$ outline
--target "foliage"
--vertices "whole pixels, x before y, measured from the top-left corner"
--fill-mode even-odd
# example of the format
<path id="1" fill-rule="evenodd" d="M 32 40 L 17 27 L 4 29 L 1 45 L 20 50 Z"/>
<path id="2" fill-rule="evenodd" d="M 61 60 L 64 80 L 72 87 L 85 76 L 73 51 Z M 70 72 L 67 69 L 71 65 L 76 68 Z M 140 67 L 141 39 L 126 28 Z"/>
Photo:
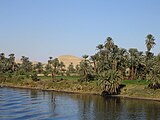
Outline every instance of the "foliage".
<path id="1" fill-rule="evenodd" d="M 148 85 L 149 83 L 149 81 L 145 80 L 138 79 L 136 80 L 122 80 L 122 84 L 130 85 L 134 85 L 132 84 L 137 85 Z"/>
<path id="2" fill-rule="evenodd" d="M 155 40 L 153 35 L 152 34 L 148 34 L 146 38 L 146 43 L 147 51 L 149 51 L 153 48 L 156 43 L 153 41 Z"/>
<path id="3" fill-rule="evenodd" d="M 80 70 L 78 71 L 80 75 L 81 76 L 82 76 L 79 81 L 86 81 L 87 82 L 92 80 L 93 77 L 94 79 L 92 72 L 93 74 L 93 70 L 91 64 L 89 60 L 88 61 L 86 56 L 87 56 L 86 54 L 84 58 L 86 59 L 81 61 L 78 69 Z"/>
<path id="4" fill-rule="evenodd" d="M 39 74 L 43 73 L 44 69 L 43 71 L 43 64 L 40 62 L 38 62 L 38 63 L 34 65 L 34 71 L 35 69 L 38 74 Z"/>
<path id="5" fill-rule="evenodd" d="M 68 69 L 69 75 L 71 73 L 75 73 L 75 71 L 76 71 L 72 62 L 71 62 L 68 67 Z"/>
<path id="6" fill-rule="evenodd" d="M 149 73 L 147 77 L 147 81 L 148 79 L 150 83 L 148 86 L 149 88 L 154 89 L 159 89 L 160 87 L 160 70 L 159 66 L 154 66 L 154 67 Z"/>
<path id="7" fill-rule="evenodd" d="M 156 56 L 152 51 L 153 47 L 156 45 L 154 36 L 151 34 L 147 34 L 145 42 L 146 47 L 147 51 L 143 52 L 135 48 L 131 48 L 127 50 L 116 45 L 111 37 L 107 37 L 105 42 L 96 46 L 97 52 L 89 57 L 89 55 L 83 55 L 83 60 L 77 65 L 75 66 L 71 63 L 66 69 L 63 62 L 59 61 L 58 58 L 49 57 L 48 63 L 45 65 L 39 62 L 33 65 L 27 56 L 22 56 L 21 63 L 15 63 L 15 57 L 13 53 L 6 57 L 4 53 L 0 53 L 0 82 L 9 81 L 15 79 L 18 81 L 21 77 L 29 79 L 32 78 L 32 82 L 39 80 L 37 74 L 43 74 L 47 78 L 51 76 L 53 82 L 57 79 L 56 76 L 61 75 L 63 76 L 66 75 L 69 77 L 73 75 L 80 76 L 79 81 L 86 83 L 99 79 L 101 81 L 105 91 L 108 94 L 118 94 L 119 90 L 119 86 L 122 78 L 132 81 L 148 80 L 150 82 L 146 82 L 149 88 L 156 89 L 160 89 L 160 54 Z"/>
<path id="8" fill-rule="evenodd" d="M 40 80 L 37 75 L 38 74 L 34 73 L 33 74 L 31 77 L 33 81 L 39 81 Z"/>
<path id="9" fill-rule="evenodd" d="M 91 74 L 87 74 L 86 76 L 82 76 L 77 80 L 80 82 L 86 82 L 93 81 L 95 79 L 95 75 Z"/>
<path id="10" fill-rule="evenodd" d="M 113 70 L 108 70 L 110 71 L 106 71 L 100 74 L 99 79 L 99 80 L 103 82 L 101 82 L 103 87 L 103 88 L 107 95 L 108 94 L 109 95 L 114 94 L 118 94 L 120 90 L 119 86 L 122 79 L 122 74 L 121 76 L 120 72 Z"/>

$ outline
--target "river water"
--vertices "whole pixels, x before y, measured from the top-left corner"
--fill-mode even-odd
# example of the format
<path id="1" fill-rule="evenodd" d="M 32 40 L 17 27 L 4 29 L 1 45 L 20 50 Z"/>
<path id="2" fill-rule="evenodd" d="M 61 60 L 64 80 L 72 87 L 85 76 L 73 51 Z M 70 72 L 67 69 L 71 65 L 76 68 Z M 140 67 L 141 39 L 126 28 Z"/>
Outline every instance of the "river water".
<path id="1" fill-rule="evenodd" d="M 15 88 L 0 88 L 0 120 L 160 120 L 160 102 L 151 101 L 137 100 L 121 98 L 109 97 L 111 98 L 104 98 L 100 96 L 92 95 L 73 94 L 56 92 L 49 92 L 38 90 L 19 89 Z"/>

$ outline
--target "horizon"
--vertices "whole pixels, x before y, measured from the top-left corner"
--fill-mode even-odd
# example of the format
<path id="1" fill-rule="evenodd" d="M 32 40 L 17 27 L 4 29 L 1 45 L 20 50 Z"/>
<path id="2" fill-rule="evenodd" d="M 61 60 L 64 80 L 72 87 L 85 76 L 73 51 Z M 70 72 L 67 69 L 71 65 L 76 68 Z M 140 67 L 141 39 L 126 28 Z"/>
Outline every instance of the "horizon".
<path id="1" fill-rule="evenodd" d="M 21 56 L 25 56 L 29 57 L 31 61 L 35 61 L 46 62 L 51 55 L 54 58 L 63 55 L 71 55 L 75 56 L 80 57 L 85 54 L 89 55 L 93 55 L 96 51 L 96 45 L 104 43 L 107 37 L 112 37 L 115 44 L 122 48 L 128 49 L 131 48 L 136 48 L 140 51 L 146 51 L 145 41 L 147 34 L 152 34 L 155 38 L 156 45 L 153 49 L 152 52 L 156 54 L 160 53 L 160 32 L 160 23 L 159 25 L 160 18 L 159 14 L 160 8 L 159 6 L 160 2 L 159 0 L 145 0 L 137 1 L 139 0 L 130 1 L 132 0 L 114 1 L 107 1 L 103 0 L 99 1 L 90 0 L 86 1 L 70 0 L 67 1 L 63 0 L 60 1 L 56 0 L 55 1 L 49 0 L 44 1 L 42 0 L 23 0 L 25 1 L 17 0 L 12 1 L 6 0 L 1 0 L 0 3 L 0 52 L 4 52 L 6 56 L 11 53 L 15 54 L 16 58 L 21 58 Z"/>

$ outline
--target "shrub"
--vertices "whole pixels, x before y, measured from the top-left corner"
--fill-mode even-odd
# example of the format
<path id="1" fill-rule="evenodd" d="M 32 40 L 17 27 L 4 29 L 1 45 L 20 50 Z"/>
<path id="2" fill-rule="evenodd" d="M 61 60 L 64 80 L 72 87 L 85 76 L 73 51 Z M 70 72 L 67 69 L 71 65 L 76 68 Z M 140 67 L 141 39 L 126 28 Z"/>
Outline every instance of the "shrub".
<path id="1" fill-rule="evenodd" d="M 40 80 L 35 72 L 31 77 L 33 81 L 39 81 Z"/>

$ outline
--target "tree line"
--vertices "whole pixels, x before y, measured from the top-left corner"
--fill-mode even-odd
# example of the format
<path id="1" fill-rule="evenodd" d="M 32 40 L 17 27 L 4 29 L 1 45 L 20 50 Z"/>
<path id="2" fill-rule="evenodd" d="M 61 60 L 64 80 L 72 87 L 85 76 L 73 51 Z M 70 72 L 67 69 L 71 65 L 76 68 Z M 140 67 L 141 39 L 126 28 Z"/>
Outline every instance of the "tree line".
<path id="1" fill-rule="evenodd" d="M 21 57 L 20 62 L 16 62 L 15 58 L 15 54 L 9 54 L 7 58 L 4 53 L 0 53 L 0 74 L 7 75 L 24 75 L 26 77 L 38 75 L 47 76 L 51 76 L 53 80 L 55 79 L 54 76 L 57 75 L 68 75 L 68 76 L 73 73 L 74 74 L 76 74 L 76 70 L 72 62 L 71 62 L 67 68 L 66 68 L 64 63 L 59 61 L 58 58 L 53 59 L 53 57 L 49 57 L 47 64 L 42 64 L 44 63 L 38 62 L 33 64 L 29 59 L 29 57 L 23 56 Z"/>
<path id="2" fill-rule="evenodd" d="M 27 77 L 32 77 L 33 80 L 40 80 L 37 78 L 37 74 L 42 74 L 46 76 L 50 75 L 53 81 L 55 81 L 55 75 L 59 75 L 63 76 L 64 75 L 68 76 L 73 74 L 74 75 L 79 75 L 80 77 L 79 82 L 89 82 L 93 80 L 99 80 L 102 85 L 104 90 L 109 94 L 117 94 L 120 86 L 121 80 L 138 80 L 136 79 L 142 80 L 146 80 L 150 81 L 148 87 L 154 89 L 160 88 L 160 54 L 156 55 L 152 52 L 151 53 L 152 48 L 156 45 L 154 36 L 151 34 L 146 35 L 145 45 L 147 50 L 144 52 L 140 51 L 136 48 L 131 48 L 128 50 L 124 48 L 121 48 L 117 45 L 116 45 L 111 37 L 107 37 L 107 38 L 104 44 L 100 44 L 96 46 L 97 52 L 93 55 L 89 57 L 88 55 L 83 55 L 83 60 L 79 64 L 75 66 L 71 63 L 66 70 L 64 63 L 59 61 L 58 58 L 53 59 L 53 57 L 49 57 L 48 63 L 45 65 L 39 62 L 36 64 L 32 64 L 28 57 L 22 56 L 21 63 L 16 63 L 14 54 L 10 54 L 7 58 L 4 53 L 0 53 L 0 74 L 11 75 L 24 75 Z"/>
<path id="3" fill-rule="evenodd" d="M 124 48 L 121 48 L 116 45 L 111 37 L 107 37 L 107 38 L 104 44 L 100 44 L 96 46 L 96 47 L 98 51 L 94 55 L 90 56 L 90 62 L 89 60 L 87 61 L 88 56 L 84 54 L 83 58 L 86 58 L 80 64 L 80 68 L 84 70 L 83 76 L 85 76 L 85 80 L 87 81 L 89 76 L 94 76 L 99 80 L 101 81 L 104 87 L 104 90 L 109 94 L 117 94 L 119 89 L 121 80 L 138 80 L 136 79 L 143 80 L 148 80 L 149 82 L 148 88 L 156 89 L 160 88 L 160 54 L 156 55 L 155 56 L 153 52 L 151 52 L 152 48 L 156 45 L 154 36 L 152 34 L 148 34 L 146 37 L 145 44 L 147 49 L 145 52 L 141 51 L 140 51 L 136 48 L 131 48 L 128 50 Z"/>

